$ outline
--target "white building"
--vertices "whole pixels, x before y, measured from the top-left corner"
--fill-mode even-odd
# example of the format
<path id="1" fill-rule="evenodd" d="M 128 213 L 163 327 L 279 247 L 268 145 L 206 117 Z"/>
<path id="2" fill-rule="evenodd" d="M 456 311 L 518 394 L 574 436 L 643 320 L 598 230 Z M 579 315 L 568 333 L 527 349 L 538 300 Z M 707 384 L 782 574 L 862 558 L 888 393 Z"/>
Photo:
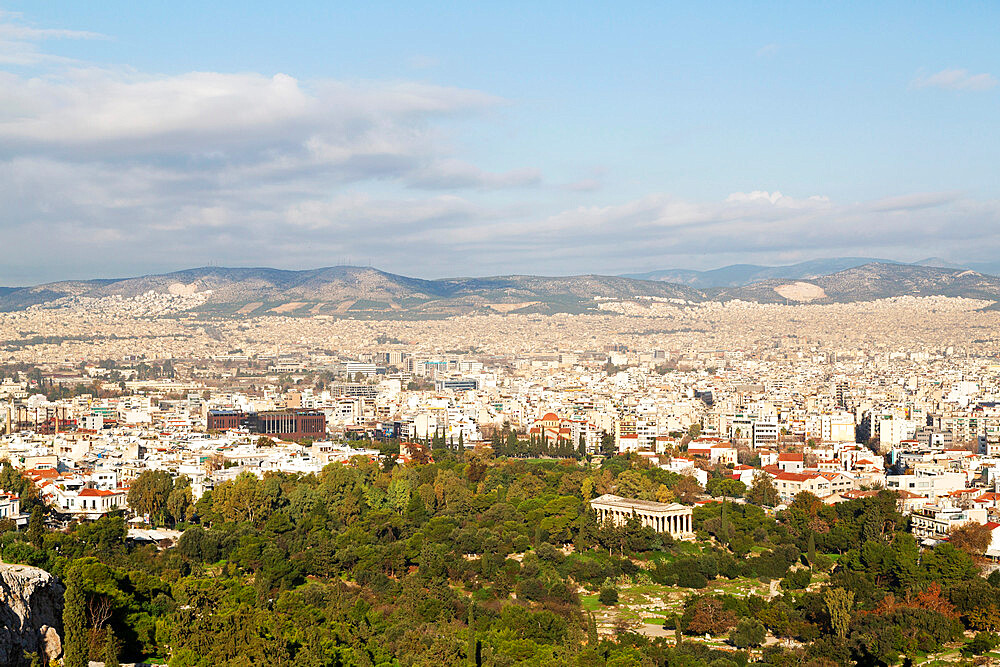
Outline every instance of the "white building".
<path id="1" fill-rule="evenodd" d="M 678 539 L 693 538 L 692 508 L 676 503 L 662 503 L 623 498 L 612 494 L 606 494 L 589 501 L 592 508 L 597 514 L 600 522 L 611 521 L 618 525 L 623 525 L 631 516 L 636 516 L 644 527 L 650 527 L 658 532 L 667 533 Z"/>

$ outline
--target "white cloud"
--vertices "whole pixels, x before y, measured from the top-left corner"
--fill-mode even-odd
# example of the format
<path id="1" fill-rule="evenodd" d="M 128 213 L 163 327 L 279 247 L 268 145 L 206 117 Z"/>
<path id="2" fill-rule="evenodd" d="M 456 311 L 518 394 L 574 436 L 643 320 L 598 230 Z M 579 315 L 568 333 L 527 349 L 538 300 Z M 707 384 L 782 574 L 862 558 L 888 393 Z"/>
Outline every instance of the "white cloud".
<path id="1" fill-rule="evenodd" d="M 765 191 L 753 191 L 748 193 L 742 192 L 735 192 L 726 197 L 726 202 L 732 204 L 767 204 L 787 208 L 808 208 L 821 207 L 829 204 L 829 197 L 816 195 L 803 199 L 797 199 L 783 195 L 780 191 L 769 192 Z"/>
<path id="2" fill-rule="evenodd" d="M 198 72 L 160 78 L 129 71 L 90 68 L 65 70 L 53 76 L 28 78 L 7 74 L 0 96 L 0 142 L 15 149 L 66 152 L 80 147 L 108 149 L 115 154 L 229 152 L 247 150 L 334 146 L 344 148 L 366 144 L 377 151 L 396 150 L 402 137 L 420 135 L 431 118 L 483 110 L 499 102 L 495 97 L 473 91 L 405 82 L 374 83 L 370 82 L 351 83 L 327 81 L 308 86 L 288 75 L 235 74 Z"/>
<path id="3" fill-rule="evenodd" d="M 491 189 L 533 186 L 540 184 L 541 174 L 538 169 L 526 168 L 516 169 L 501 173 L 489 173 L 471 164 L 458 160 L 443 160 L 428 165 L 414 172 L 409 178 L 409 182 L 413 187 L 432 190 L 463 188 L 474 188 Z"/>
<path id="4" fill-rule="evenodd" d="M 40 29 L 12 23 L 0 23 L 0 40 L 25 41 L 36 41 L 50 39 L 107 39 L 104 35 L 96 32 L 61 29 Z M 1 21 L 4 16 L 0 16 Z"/>
<path id="5" fill-rule="evenodd" d="M 355 192 L 324 201 L 309 201 L 292 204 L 284 213 L 284 219 L 292 225 L 306 229 L 333 231 L 354 235 L 360 224 L 364 234 L 393 232 L 398 233 L 412 232 L 414 225 L 426 226 L 458 220 L 468 221 L 478 216 L 477 207 L 463 198 L 451 195 L 443 195 L 427 199 L 375 199 L 368 194 Z"/>
<path id="6" fill-rule="evenodd" d="M 998 82 L 997 78 L 988 73 L 972 74 L 965 69 L 947 69 L 930 75 L 916 77 L 912 83 L 913 88 L 939 88 L 948 90 L 981 91 L 992 89 Z"/>
<path id="7" fill-rule="evenodd" d="M 25 24 L 20 13 L 0 10 L 0 65 L 28 66 L 43 63 L 69 63 L 73 60 L 41 52 L 37 42 L 60 39 L 106 39 L 106 36 L 94 32 L 64 29 L 38 28 Z"/>
<path id="8" fill-rule="evenodd" d="M 467 251 L 492 246 L 518 250 L 527 261 L 545 260 L 547 266 L 578 266 L 582 260 L 591 265 L 628 266 L 641 258 L 648 267 L 656 257 L 693 258 L 730 255 L 743 256 L 782 253 L 827 254 L 832 250 L 856 254 L 858 246 L 875 255 L 882 248 L 938 249 L 943 245 L 985 248 L 1000 245 L 996 230 L 1000 222 L 1000 202 L 976 202 L 948 193 L 917 193 L 875 202 L 839 203 L 822 196 L 798 198 L 762 191 L 736 194 L 720 202 L 696 202 L 655 194 L 613 206 L 573 208 L 542 219 L 529 219 L 514 223 L 468 226 L 458 230 L 438 230 L 427 239 L 444 243 L 445 237 L 457 247 Z"/>

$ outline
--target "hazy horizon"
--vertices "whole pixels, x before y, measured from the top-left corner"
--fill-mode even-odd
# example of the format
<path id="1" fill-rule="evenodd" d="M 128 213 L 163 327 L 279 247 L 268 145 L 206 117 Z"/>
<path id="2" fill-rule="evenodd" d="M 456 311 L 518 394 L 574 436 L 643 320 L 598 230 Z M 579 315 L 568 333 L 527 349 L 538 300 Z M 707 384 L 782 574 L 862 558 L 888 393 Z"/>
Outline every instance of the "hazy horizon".
<path id="1" fill-rule="evenodd" d="M 485 278 L 509 275 L 529 275 L 543 277 L 565 277 L 577 275 L 600 275 L 616 277 L 633 277 L 640 274 L 673 271 L 693 271 L 701 273 L 716 271 L 743 266 L 753 266 L 763 268 L 781 268 L 816 262 L 833 262 L 839 260 L 865 260 L 864 263 L 890 263 L 931 267 L 936 268 L 937 264 L 925 264 L 921 262 L 935 260 L 952 261 L 937 257 L 929 257 L 911 262 L 888 258 L 866 257 L 816 257 L 785 264 L 759 264 L 748 262 L 740 262 L 701 269 L 674 266 L 646 271 L 630 271 L 608 272 L 584 271 L 573 273 L 533 272 L 509 272 L 466 274 L 449 274 L 429 276 L 394 271 L 372 264 L 340 263 L 312 266 L 288 267 L 256 265 L 234 265 L 209 264 L 194 266 L 181 266 L 160 271 L 148 271 L 132 274 L 74 275 L 34 283 L 12 284 L 0 284 L 4 288 L 19 288 L 51 283 L 94 280 L 113 280 L 134 278 L 149 275 L 162 275 L 195 270 L 216 268 L 220 269 L 271 270 L 294 272 L 302 272 L 333 268 L 348 268 L 371 269 L 406 277 L 428 280 Z M 954 267 L 937 267 L 940 268 L 967 268 L 956 262 Z M 972 263 L 976 265 L 989 263 Z"/>

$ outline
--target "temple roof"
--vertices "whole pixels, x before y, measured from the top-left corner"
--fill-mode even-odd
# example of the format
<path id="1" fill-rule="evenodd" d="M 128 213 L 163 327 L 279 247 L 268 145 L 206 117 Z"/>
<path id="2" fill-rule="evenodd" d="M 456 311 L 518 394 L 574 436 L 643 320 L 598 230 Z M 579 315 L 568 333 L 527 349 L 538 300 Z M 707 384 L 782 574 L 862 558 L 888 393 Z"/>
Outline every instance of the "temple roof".
<path id="1" fill-rule="evenodd" d="M 598 504 L 614 507 L 625 510 L 641 510 L 653 512 L 673 512 L 685 510 L 690 511 L 691 508 L 679 503 L 663 503 L 634 499 L 625 498 L 611 494 L 605 494 L 590 501 L 591 505 Z"/>

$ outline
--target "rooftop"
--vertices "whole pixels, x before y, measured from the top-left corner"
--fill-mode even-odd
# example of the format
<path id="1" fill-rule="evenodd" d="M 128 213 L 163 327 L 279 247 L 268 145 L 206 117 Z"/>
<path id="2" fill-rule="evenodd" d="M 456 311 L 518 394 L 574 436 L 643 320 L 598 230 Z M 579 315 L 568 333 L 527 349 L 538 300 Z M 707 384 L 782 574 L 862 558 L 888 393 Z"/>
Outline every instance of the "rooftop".
<path id="1" fill-rule="evenodd" d="M 591 505 L 598 504 L 629 510 L 635 509 L 656 512 L 667 512 L 691 509 L 681 503 L 659 503 L 659 502 L 625 498 L 611 494 L 605 494 L 590 501 Z"/>

